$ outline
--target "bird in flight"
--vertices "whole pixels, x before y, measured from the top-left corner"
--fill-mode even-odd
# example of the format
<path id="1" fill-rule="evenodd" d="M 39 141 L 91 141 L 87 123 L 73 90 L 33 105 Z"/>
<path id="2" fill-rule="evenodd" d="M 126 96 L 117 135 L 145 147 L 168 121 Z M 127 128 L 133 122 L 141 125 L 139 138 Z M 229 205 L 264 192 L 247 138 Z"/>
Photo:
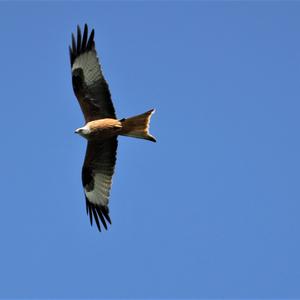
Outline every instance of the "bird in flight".
<path id="1" fill-rule="evenodd" d="M 101 231 L 101 223 L 106 230 L 107 228 L 107 222 L 111 224 L 108 205 L 109 203 L 109 197 L 116 160 L 118 140 L 117 139 L 118 135 L 126 136 L 143 139 L 155 142 L 155 138 L 149 133 L 150 116 L 154 113 L 154 109 L 133 117 L 117 119 L 108 85 L 103 75 L 95 47 L 94 36 L 94 28 L 88 37 L 88 27 L 85 23 L 83 34 L 82 36 L 80 26 L 77 26 L 77 41 L 72 33 L 72 44 L 69 48 L 72 76 L 72 83 L 74 92 L 77 98 L 84 116 L 85 121 L 85 125 L 74 132 L 87 139 L 87 146 L 86 153 L 82 169 L 82 181 L 85 197 L 87 214 L 89 215 L 91 226 L 94 219 L 99 231 Z"/>

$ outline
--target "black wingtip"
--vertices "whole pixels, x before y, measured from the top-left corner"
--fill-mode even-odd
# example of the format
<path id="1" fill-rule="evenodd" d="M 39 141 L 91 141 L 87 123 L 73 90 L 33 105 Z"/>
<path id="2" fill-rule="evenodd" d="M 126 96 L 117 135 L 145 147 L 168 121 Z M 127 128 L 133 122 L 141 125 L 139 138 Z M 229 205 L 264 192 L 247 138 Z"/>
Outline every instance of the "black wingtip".
<path id="1" fill-rule="evenodd" d="M 83 34 L 82 36 L 80 25 L 77 25 L 77 42 L 73 33 L 72 34 L 71 39 L 72 37 L 72 46 L 70 47 L 71 51 L 69 49 L 70 53 L 71 64 L 72 66 L 75 60 L 78 56 L 86 51 L 89 51 L 95 49 L 94 34 L 95 33 L 94 28 L 91 32 L 90 36 L 88 38 L 88 26 L 85 22 Z"/>
<path id="2" fill-rule="evenodd" d="M 87 45 L 87 50 L 92 50 L 94 47 L 94 28 L 91 32 Z"/>
<path id="3" fill-rule="evenodd" d="M 99 231 L 100 233 L 101 231 L 101 223 L 105 229 L 106 229 L 107 231 L 108 227 L 106 222 L 109 222 L 109 224 L 112 224 L 109 215 L 109 210 L 107 206 L 101 206 L 93 204 L 89 202 L 88 203 L 88 199 L 86 199 L 86 206 L 87 214 L 89 215 L 91 227 L 93 224 L 93 219 L 94 219 L 96 224 Z"/>
<path id="4" fill-rule="evenodd" d="M 109 216 L 109 210 L 107 206 L 104 207 L 104 205 L 101 210 L 101 211 L 106 219 L 109 223 L 110 224 L 112 224 L 111 220 Z"/>
<path id="5" fill-rule="evenodd" d="M 97 213 L 95 207 L 92 208 L 92 209 L 94 217 L 97 227 L 99 231 L 100 233 L 101 231 L 101 229 Z"/>
<path id="6" fill-rule="evenodd" d="M 101 207 L 97 206 L 96 209 L 99 217 L 105 229 L 107 230 L 107 225 L 103 216 Z"/>
<path id="7" fill-rule="evenodd" d="M 92 207 L 90 204 L 89 207 L 89 209 L 90 223 L 92 227 L 93 221 L 92 211 Z"/>
<path id="8" fill-rule="evenodd" d="M 77 52 L 78 54 L 81 53 L 82 48 L 81 37 L 81 30 L 78 24 L 77 27 Z"/>
<path id="9" fill-rule="evenodd" d="M 72 32 L 72 51 L 75 56 L 77 54 L 76 50 L 77 50 L 75 38 L 74 34 Z"/>
<path id="10" fill-rule="evenodd" d="M 86 212 L 88 216 L 89 209 L 89 205 L 87 197 L 85 197 L 86 201 Z"/>
<path id="11" fill-rule="evenodd" d="M 86 23 L 84 26 L 84 29 L 82 41 L 82 50 L 86 48 L 87 43 L 88 31 L 88 27 Z"/>
<path id="12" fill-rule="evenodd" d="M 69 46 L 69 53 L 71 65 L 73 64 L 74 60 L 73 52 L 72 51 L 71 46 Z"/>

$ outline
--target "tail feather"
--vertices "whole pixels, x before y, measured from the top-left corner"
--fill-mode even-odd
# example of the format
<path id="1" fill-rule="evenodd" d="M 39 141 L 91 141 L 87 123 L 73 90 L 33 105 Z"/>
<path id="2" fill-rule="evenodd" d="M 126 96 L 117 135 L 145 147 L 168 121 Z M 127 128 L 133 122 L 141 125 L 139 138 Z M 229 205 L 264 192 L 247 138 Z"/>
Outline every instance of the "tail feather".
<path id="1" fill-rule="evenodd" d="M 125 119 L 120 120 L 122 125 L 122 130 L 121 135 L 138 138 L 149 140 L 156 143 L 156 139 L 149 133 L 149 129 L 150 121 L 152 114 L 156 111 L 153 109 L 142 114 L 132 117 Z"/>

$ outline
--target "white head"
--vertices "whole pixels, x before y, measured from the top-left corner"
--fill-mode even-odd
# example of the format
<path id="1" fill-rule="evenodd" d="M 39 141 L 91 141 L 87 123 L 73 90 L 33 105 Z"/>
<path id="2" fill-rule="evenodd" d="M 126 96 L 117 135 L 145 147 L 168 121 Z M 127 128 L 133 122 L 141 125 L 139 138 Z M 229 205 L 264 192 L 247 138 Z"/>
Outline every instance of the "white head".
<path id="1" fill-rule="evenodd" d="M 83 127 L 79 128 L 75 130 L 75 133 L 81 135 L 83 137 L 87 137 L 90 133 L 91 132 L 90 128 L 86 125 Z"/>

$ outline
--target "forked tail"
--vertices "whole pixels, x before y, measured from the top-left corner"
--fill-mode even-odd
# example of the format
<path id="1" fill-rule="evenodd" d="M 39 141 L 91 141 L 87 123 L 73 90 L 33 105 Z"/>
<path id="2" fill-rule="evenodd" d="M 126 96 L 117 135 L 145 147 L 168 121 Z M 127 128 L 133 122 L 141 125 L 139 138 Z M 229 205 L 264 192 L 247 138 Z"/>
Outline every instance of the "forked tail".
<path id="1" fill-rule="evenodd" d="M 149 133 L 149 128 L 151 115 L 156 111 L 153 109 L 142 114 L 132 117 L 125 119 L 120 120 L 122 125 L 122 128 L 121 135 L 138 138 L 149 140 L 156 143 L 156 139 Z"/>

